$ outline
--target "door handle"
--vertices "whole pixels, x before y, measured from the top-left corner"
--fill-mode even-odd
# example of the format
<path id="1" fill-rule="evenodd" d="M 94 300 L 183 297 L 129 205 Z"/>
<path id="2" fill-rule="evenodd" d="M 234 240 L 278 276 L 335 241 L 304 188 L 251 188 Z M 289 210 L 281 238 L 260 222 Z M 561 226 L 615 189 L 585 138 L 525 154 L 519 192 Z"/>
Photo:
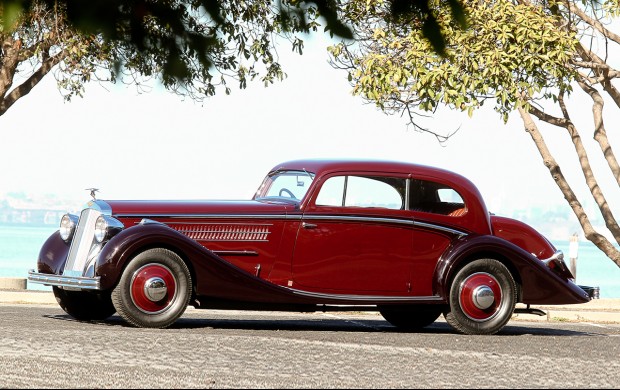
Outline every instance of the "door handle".
<path id="1" fill-rule="evenodd" d="M 317 225 L 316 224 L 306 223 L 308 222 L 303 222 L 302 225 L 303 228 L 308 229 L 313 229 L 317 227 Z"/>

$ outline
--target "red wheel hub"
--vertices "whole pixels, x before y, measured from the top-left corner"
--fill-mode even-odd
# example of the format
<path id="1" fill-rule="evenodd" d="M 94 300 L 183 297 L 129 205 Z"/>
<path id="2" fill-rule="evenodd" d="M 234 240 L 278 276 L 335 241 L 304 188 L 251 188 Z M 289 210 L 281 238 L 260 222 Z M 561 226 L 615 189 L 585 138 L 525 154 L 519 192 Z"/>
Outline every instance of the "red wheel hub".
<path id="1" fill-rule="evenodd" d="M 173 301 L 176 295 L 177 285 L 175 277 L 170 269 L 163 265 L 159 264 L 147 264 L 136 271 L 133 276 L 131 282 L 131 299 L 138 309 L 148 314 L 156 314 L 165 310 Z"/>
<path id="2" fill-rule="evenodd" d="M 481 272 L 470 275 L 461 283 L 459 297 L 460 306 L 466 316 L 475 321 L 483 321 L 488 320 L 495 316 L 499 310 L 502 300 L 502 290 L 500 285 L 496 278 L 490 274 Z"/>

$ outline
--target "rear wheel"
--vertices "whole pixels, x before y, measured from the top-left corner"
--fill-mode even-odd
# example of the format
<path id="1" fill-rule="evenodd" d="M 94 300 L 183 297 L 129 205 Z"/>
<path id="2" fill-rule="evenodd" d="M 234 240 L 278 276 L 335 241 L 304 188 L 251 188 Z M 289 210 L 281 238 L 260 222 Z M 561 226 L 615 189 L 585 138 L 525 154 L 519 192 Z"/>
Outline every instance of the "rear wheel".
<path id="1" fill-rule="evenodd" d="M 99 321 L 104 320 L 113 315 L 117 311 L 112 303 L 110 292 L 71 291 L 62 289 L 58 287 L 54 286 L 53 291 L 55 298 L 62 309 L 68 314 L 78 320 L 85 321 Z"/>
<path id="2" fill-rule="evenodd" d="M 138 327 L 163 328 L 170 326 L 182 315 L 188 306 L 191 294 L 191 278 L 190 273 L 186 265 L 179 256 L 169 250 L 161 248 L 154 248 L 143 252 L 134 257 L 123 272 L 119 282 L 112 292 L 112 301 L 119 315 L 130 323 Z"/>
<path id="3" fill-rule="evenodd" d="M 467 334 L 494 334 L 503 328 L 512 316 L 517 298 L 517 287 L 512 275 L 505 265 L 495 259 L 480 259 L 467 264 L 457 273 L 451 286 L 449 300 L 450 307 L 444 314 L 447 322 L 457 331 Z"/>
<path id="4" fill-rule="evenodd" d="M 441 314 L 444 309 L 444 306 L 433 305 L 409 305 L 405 306 L 380 306 L 379 309 L 380 314 L 384 317 L 384 319 L 397 328 L 405 330 L 419 330 L 433 323 Z"/>

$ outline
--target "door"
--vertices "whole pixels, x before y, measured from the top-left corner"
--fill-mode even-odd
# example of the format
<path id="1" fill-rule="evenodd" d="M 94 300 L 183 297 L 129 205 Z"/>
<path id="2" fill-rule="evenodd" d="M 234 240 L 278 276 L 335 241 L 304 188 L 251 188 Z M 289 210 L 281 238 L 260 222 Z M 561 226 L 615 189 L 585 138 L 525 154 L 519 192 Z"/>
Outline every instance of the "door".
<path id="1" fill-rule="evenodd" d="M 345 294 L 380 294 L 388 292 L 406 294 L 410 288 L 411 260 L 413 256 L 412 233 L 412 219 L 406 215 L 405 206 L 406 178 L 377 175 L 335 175 L 325 179 L 318 193 L 311 200 L 303 216 L 295 246 L 292 265 L 294 288 L 302 289 L 306 287 L 315 290 Z"/>

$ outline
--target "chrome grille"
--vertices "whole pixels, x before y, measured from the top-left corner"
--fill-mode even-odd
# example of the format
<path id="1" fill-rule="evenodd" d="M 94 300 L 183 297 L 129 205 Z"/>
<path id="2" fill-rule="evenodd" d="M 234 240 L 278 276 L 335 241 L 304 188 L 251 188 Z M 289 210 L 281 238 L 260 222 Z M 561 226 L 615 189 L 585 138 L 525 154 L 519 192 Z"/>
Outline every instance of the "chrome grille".
<path id="1" fill-rule="evenodd" d="M 90 208 L 83 210 L 80 216 L 76 230 L 73 237 L 64 270 L 62 275 L 71 276 L 82 276 L 92 248 L 95 242 L 94 237 L 95 226 L 97 218 L 102 214 L 100 211 Z"/>

